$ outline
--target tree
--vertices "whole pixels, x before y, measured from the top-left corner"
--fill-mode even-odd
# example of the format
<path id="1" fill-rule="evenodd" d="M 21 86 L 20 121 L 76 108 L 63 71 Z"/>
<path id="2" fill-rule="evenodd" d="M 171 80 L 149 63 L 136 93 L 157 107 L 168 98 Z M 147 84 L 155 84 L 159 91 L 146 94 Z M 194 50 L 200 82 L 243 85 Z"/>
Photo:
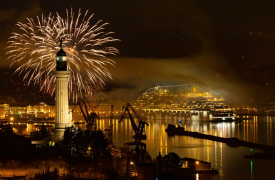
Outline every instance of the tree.
<path id="1" fill-rule="evenodd" d="M 11 124 L 7 123 L 9 122 L 7 121 L 3 122 L 0 122 L 0 132 L 6 134 L 12 134 L 13 132 L 13 128 L 12 130 Z"/>
<path id="2" fill-rule="evenodd" d="M 40 136 L 41 140 L 47 138 L 51 137 L 50 136 L 50 133 L 49 132 L 43 124 L 40 131 Z"/>
<path id="3" fill-rule="evenodd" d="M 66 157 L 70 157 L 72 154 L 73 143 L 73 139 L 75 135 L 73 131 L 75 129 L 71 128 L 66 128 L 65 132 L 64 133 L 63 139 L 61 143 L 61 146 L 59 147 L 61 152 L 62 152 L 62 155 Z"/>
<path id="4" fill-rule="evenodd" d="M 64 135 L 64 136 L 62 144 L 62 148 L 66 153 L 64 154 L 69 155 L 76 157 L 89 157 L 95 160 L 97 160 L 102 156 L 110 156 L 110 151 L 108 147 L 109 144 L 102 131 L 91 131 L 89 130 L 83 131 L 80 129 L 74 130 L 76 129 L 66 129 Z"/>
<path id="5" fill-rule="evenodd" d="M 40 131 L 31 132 L 30 136 L 32 140 L 43 140 L 47 138 L 49 139 L 50 138 L 50 134 L 49 132 L 43 124 Z"/>
<path id="6" fill-rule="evenodd" d="M 30 179 L 35 180 L 59 180 L 60 178 L 59 174 L 57 169 L 56 168 L 52 171 L 51 172 L 48 168 L 44 174 L 44 170 L 43 173 L 38 173 L 34 176 L 35 177 Z"/>
<path id="7" fill-rule="evenodd" d="M 107 139 L 105 137 L 102 131 L 92 131 L 92 133 L 90 135 L 90 142 L 91 146 L 92 158 L 97 160 L 101 157 L 99 156 L 110 156 L 110 151 L 108 147 L 109 144 Z"/>

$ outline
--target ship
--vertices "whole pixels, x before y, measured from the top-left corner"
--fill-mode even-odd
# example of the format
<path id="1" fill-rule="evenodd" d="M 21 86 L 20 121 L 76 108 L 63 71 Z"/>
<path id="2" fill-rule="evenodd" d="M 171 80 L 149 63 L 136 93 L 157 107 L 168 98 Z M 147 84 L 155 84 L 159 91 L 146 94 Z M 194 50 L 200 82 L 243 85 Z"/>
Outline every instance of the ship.
<path id="1" fill-rule="evenodd" d="M 165 86 L 157 86 L 146 90 L 136 101 L 134 105 L 135 108 L 144 112 L 155 113 L 164 113 L 181 114 L 185 114 L 198 115 L 198 111 L 207 111 L 209 112 L 216 108 L 220 108 L 226 106 L 225 99 L 218 94 L 206 88 L 201 85 L 195 84 L 181 84 L 183 85 Z"/>
<path id="2" fill-rule="evenodd" d="M 210 122 L 242 122 L 242 119 L 240 118 L 236 118 L 233 113 L 233 110 L 232 109 L 227 107 L 226 105 L 225 107 L 219 108 L 211 109 L 211 113 L 210 113 L 212 117 L 213 120 L 209 121 Z"/>

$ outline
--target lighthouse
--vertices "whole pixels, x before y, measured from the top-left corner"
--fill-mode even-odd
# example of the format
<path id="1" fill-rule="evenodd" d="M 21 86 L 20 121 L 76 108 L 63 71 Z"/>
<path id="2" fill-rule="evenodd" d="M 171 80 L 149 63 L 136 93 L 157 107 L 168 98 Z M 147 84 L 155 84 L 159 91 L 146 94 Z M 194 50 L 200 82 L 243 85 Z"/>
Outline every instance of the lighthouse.
<path id="1" fill-rule="evenodd" d="M 71 73 L 67 69 L 67 61 L 66 54 L 62 48 L 62 39 L 58 39 L 60 40 L 60 49 L 57 53 L 56 58 L 56 71 L 54 71 L 54 75 L 56 78 L 56 89 L 55 87 L 56 94 L 55 107 L 56 105 L 55 131 L 54 129 L 56 136 L 59 140 L 61 140 L 64 134 L 65 128 L 73 126 L 72 125 L 72 123 L 71 118 L 69 114 L 69 110 L 68 91 L 68 77 L 69 77 Z"/>

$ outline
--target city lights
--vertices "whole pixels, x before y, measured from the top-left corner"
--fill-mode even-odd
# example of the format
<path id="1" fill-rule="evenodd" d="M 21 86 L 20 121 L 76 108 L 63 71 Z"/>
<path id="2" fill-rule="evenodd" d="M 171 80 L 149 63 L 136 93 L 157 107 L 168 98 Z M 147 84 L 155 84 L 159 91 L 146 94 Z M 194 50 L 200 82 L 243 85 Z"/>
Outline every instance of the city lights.
<path id="1" fill-rule="evenodd" d="M 232 180 L 230 179 L 257 180 L 274 179 L 275 137 L 274 131 L 275 115 L 275 68 L 274 1 L 183 1 L 179 0 L 139 1 L 79 1 L 69 0 L 62 2 L 39 0 L 34 1 L 2 0 L 0 6 L 1 39 L 0 44 L 0 155 L 0 179 L 101 179 L 142 180 L 146 179 L 165 180 L 191 179 L 195 180 L 214 179 Z"/>

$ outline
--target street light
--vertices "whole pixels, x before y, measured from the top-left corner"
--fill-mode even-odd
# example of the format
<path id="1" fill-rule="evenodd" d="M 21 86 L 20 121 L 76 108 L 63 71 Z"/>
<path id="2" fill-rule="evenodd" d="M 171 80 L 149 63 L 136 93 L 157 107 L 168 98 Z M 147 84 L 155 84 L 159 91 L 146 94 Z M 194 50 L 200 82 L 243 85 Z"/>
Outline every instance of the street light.
<path id="1" fill-rule="evenodd" d="M 199 164 L 199 161 L 196 161 L 196 164 Z"/>

